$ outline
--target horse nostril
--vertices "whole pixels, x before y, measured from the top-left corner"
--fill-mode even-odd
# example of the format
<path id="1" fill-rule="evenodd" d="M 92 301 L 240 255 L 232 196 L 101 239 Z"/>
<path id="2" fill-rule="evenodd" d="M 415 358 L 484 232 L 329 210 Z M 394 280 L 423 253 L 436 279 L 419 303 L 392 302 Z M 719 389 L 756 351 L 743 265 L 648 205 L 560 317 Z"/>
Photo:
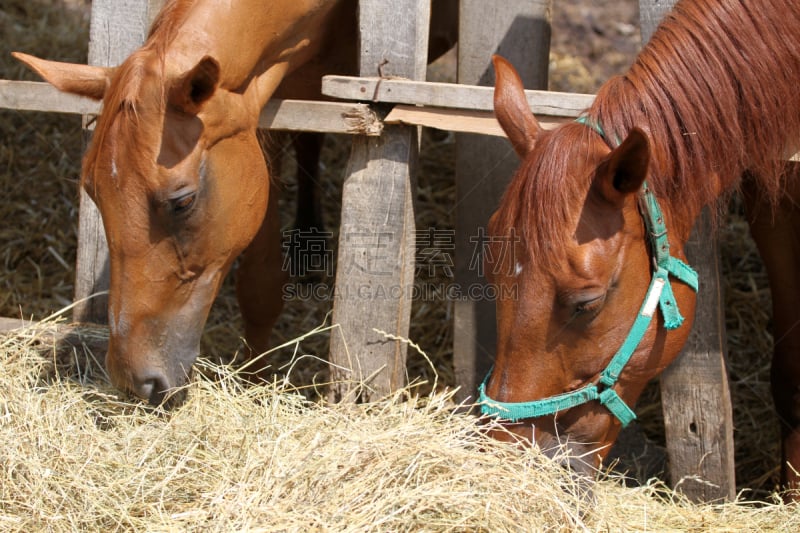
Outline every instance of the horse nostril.
<path id="1" fill-rule="evenodd" d="M 149 404 L 156 406 L 161 405 L 165 398 L 170 387 L 166 379 L 162 376 L 154 376 L 156 377 L 145 378 L 144 380 L 137 382 L 133 389 L 133 393 L 142 399 L 147 400 Z"/>

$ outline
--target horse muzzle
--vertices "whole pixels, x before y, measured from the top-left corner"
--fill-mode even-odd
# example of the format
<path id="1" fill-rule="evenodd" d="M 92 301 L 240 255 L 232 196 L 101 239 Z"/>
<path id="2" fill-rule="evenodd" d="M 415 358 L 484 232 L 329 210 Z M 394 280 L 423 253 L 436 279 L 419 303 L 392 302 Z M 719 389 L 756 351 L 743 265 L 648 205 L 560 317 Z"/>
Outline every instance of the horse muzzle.
<path id="1" fill-rule="evenodd" d="M 176 363 L 162 364 L 157 357 L 151 357 L 140 353 L 133 356 L 122 355 L 115 350 L 113 343 L 109 343 L 109 353 L 106 357 L 106 366 L 113 385 L 121 390 L 132 394 L 154 406 L 176 407 L 182 403 L 186 397 L 184 387 L 189 381 L 192 364 L 196 358 L 197 350 L 190 356 L 185 357 L 186 363 Z M 145 359 L 142 363 L 133 359 Z"/>
<path id="2" fill-rule="evenodd" d="M 112 382 L 119 389 L 130 393 L 155 406 L 176 407 L 185 401 L 185 386 L 189 381 L 193 365 L 199 353 L 199 343 L 203 324 L 183 324 L 169 323 L 166 328 L 156 320 L 146 322 L 126 335 L 111 333 L 108 352 L 106 356 L 106 366 Z M 148 327 L 147 322 L 153 323 L 157 328 Z"/>

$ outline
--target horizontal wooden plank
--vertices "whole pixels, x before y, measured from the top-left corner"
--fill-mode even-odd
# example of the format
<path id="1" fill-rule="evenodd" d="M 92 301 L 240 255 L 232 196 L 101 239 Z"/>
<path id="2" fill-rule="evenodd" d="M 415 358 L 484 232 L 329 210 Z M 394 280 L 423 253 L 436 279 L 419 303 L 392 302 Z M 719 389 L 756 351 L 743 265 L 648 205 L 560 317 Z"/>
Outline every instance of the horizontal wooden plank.
<path id="1" fill-rule="evenodd" d="M 100 107 L 99 102 L 86 98 L 60 92 L 48 83 L 40 82 L 18 81 L 0 80 L 0 108 L 30 111 L 38 111 L 83 114 L 98 114 Z"/>
<path id="2" fill-rule="evenodd" d="M 310 131 L 380 136 L 384 123 L 426 126 L 444 130 L 500 136 L 504 135 L 491 110 L 492 88 L 428 82 L 411 82 L 403 80 L 385 80 L 378 92 L 388 91 L 396 100 L 411 99 L 417 100 L 416 105 L 397 104 L 382 122 L 368 104 L 295 100 L 271 100 L 262 112 L 259 122 L 261 128 L 295 131 Z M 47 83 L 35 82 L 0 80 L 0 108 L 20 110 L 82 114 L 98 114 L 101 108 L 99 103 L 89 99 L 62 93 Z M 528 101 L 537 100 L 543 95 L 557 95 L 555 100 L 544 99 L 531 107 L 544 128 L 551 128 L 567 119 L 579 115 L 578 104 L 584 105 L 581 109 L 591 104 L 592 95 L 544 92 L 528 90 Z M 483 110 L 458 108 L 459 95 L 465 95 L 480 107 L 490 106 Z M 325 80 L 337 88 L 352 85 L 341 80 L 360 80 L 356 78 L 326 76 Z M 574 98 L 570 107 L 559 107 L 557 102 L 564 95 Z M 415 88 L 420 89 L 420 97 L 412 97 L 409 92 Z M 448 102 L 443 93 L 451 89 L 453 97 Z M 791 160 L 800 160 L 799 152 Z M 376 86 L 368 84 L 361 87 Z"/>
<path id="3" fill-rule="evenodd" d="M 260 127 L 269 129 L 297 131 L 309 131 L 325 133 L 338 133 L 374 136 L 379 136 L 383 129 L 383 124 L 375 112 L 367 104 L 294 100 L 276 100 L 270 100 L 262 111 L 259 122 Z"/>
<path id="4" fill-rule="evenodd" d="M 360 78 L 325 76 L 323 87 L 336 88 L 329 95 L 347 99 L 372 101 L 372 97 L 366 97 L 359 88 L 363 88 L 372 96 L 377 88 L 377 101 L 448 108 L 459 108 L 478 111 L 492 111 L 492 88 L 428 82 L 414 82 L 403 80 L 383 80 L 379 85 L 376 78 Z M 379 134 L 380 128 L 375 117 L 364 104 L 291 100 L 272 100 L 265 108 L 260 121 L 261 126 L 277 129 L 354 133 Z M 101 106 L 97 101 L 60 92 L 49 84 L 40 82 L 0 80 L 0 108 L 21 110 L 83 114 L 98 114 Z M 593 96 L 587 95 L 541 91 L 526 91 L 532 110 L 539 116 L 575 117 L 592 102 Z"/>
<path id="5" fill-rule="evenodd" d="M 397 104 L 384 119 L 384 124 L 397 124 L 421 126 L 435 128 L 443 130 L 506 137 L 492 111 L 475 111 L 459 109 L 449 109 Z M 545 129 L 553 129 L 560 123 L 573 119 L 566 117 L 565 118 L 540 116 L 540 125 Z"/>
<path id="6" fill-rule="evenodd" d="M 324 76 L 323 80 L 322 91 L 327 96 L 350 100 L 465 109 L 476 111 L 493 111 L 493 88 L 445 83 L 425 82 L 418 82 L 402 79 L 362 78 L 346 76 Z M 593 102 L 594 95 L 548 91 L 525 90 L 531 110 L 538 115 L 564 117 L 576 117 Z"/>
<path id="7" fill-rule="evenodd" d="M 271 100 L 262 112 L 259 122 L 260 127 L 279 130 L 310 131 L 329 133 L 361 134 L 372 136 L 380 135 L 383 125 L 376 115 L 367 104 L 292 100 Z M 100 112 L 101 104 L 94 100 L 60 92 L 48 83 L 38 82 L 0 80 L 0 108 L 13 109 L 23 111 L 55 112 L 92 115 Z"/>

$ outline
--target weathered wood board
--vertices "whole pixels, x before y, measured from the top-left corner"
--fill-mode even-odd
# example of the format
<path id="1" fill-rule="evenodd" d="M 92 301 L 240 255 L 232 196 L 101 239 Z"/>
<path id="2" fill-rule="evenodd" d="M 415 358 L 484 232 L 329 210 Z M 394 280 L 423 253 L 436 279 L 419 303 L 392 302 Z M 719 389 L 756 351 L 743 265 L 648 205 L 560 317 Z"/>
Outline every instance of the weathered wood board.
<path id="1" fill-rule="evenodd" d="M 399 104 L 394 106 L 383 120 L 384 124 L 405 125 L 415 125 L 457 132 L 504 137 L 505 134 L 496 119 L 493 112 L 423 107 Z M 541 115 L 537 117 L 540 125 L 543 129 L 551 129 L 565 121 L 573 119 Z"/>
<path id="2" fill-rule="evenodd" d="M 416 127 L 388 126 L 379 139 L 360 137 L 354 139 L 343 190 L 333 321 L 339 328 L 331 334 L 332 396 L 334 400 L 369 400 L 384 396 L 404 386 L 407 344 L 398 338 L 408 338 L 415 265 L 414 177 L 418 153 L 418 133 Z M 390 3 L 379 0 L 361 0 L 359 4 L 360 54 L 360 74 L 364 76 L 387 75 L 423 80 L 426 70 L 429 0 L 400 0 Z"/>
<path id="3" fill-rule="evenodd" d="M 712 229 L 710 213 L 703 212 L 685 249 L 689 262 L 698 272 L 700 280 L 694 325 L 686 346 L 678 357 L 663 373 L 660 381 L 670 479 L 672 484 L 694 501 L 734 500 L 736 494 L 732 409 L 726 366 L 727 352 L 724 305 L 720 275 L 718 240 Z"/>
<path id="4" fill-rule="evenodd" d="M 476 111 L 486 111 L 493 112 L 493 87 L 436 82 L 423 82 L 399 79 L 362 78 L 330 75 L 323 77 L 322 91 L 325 95 L 341 99 L 416 105 L 443 108 L 458 108 Z M 594 95 L 528 89 L 525 94 L 532 111 L 536 114 L 551 116 L 576 117 L 593 102 Z M 515 67 L 524 70 L 526 60 L 519 66 L 514 62 Z M 490 54 L 484 54 L 490 62 Z"/>
<path id="5" fill-rule="evenodd" d="M 368 104 L 276 99 L 269 101 L 262 111 L 259 120 L 259 127 L 267 129 L 298 131 L 313 131 L 325 133 L 338 133 L 379 136 L 384 125 Z M 0 108 L 31 111 L 84 114 L 89 115 L 98 115 L 102 110 L 101 103 L 90 99 L 62 93 L 47 83 L 37 82 L 0 80 Z"/>

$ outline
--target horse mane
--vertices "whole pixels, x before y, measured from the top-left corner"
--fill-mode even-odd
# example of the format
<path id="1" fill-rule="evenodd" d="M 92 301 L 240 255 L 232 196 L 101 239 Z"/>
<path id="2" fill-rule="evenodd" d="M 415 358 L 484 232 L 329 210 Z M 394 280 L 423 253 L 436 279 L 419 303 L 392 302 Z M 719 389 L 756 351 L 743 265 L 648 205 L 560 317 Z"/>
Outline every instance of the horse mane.
<path id="1" fill-rule="evenodd" d="M 158 42 L 163 43 L 167 43 L 171 41 L 179 26 L 178 22 L 182 21 L 191 7 L 196 3 L 196 0 L 172 0 L 164 5 L 162 9 L 152 23 L 147 39 L 148 43 Z"/>
<path id="2" fill-rule="evenodd" d="M 607 142 L 615 146 L 634 126 L 644 130 L 649 137 L 651 148 L 650 185 L 658 197 L 696 213 L 731 188 L 745 171 L 753 175 L 766 198 L 776 203 L 784 188 L 786 150 L 800 137 L 800 11 L 793 0 L 764 0 L 757 2 L 693 1 L 681 0 L 663 21 L 626 74 L 612 78 L 602 86 L 586 115 L 604 129 Z M 554 249 L 564 249 L 564 226 L 571 216 L 567 205 L 556 202 L 572 200 L 577 188 L 585 195 L 591 176 L 586 176 L 586 184 L 562 183 L 568 161 L 582 156 L 579 152 L 567 157 L 529 157 L 504 197 L 497 223 L 500 228 L 520 227 L 531 254 L 546 261 Z M 587 127 L 571 123 L 539 138 L 534 153 L 559 153 L 552 151 L 540 152 L 538 145 L 558 141 L 560 150 L 587 141 L 575 127 Z"/>
<path id="3" fill-rule="evenodd" d="M 196 0 L 170 0 L 162 9 L 152 24 L 145 44 L 130 55 L 115 71 L 103 100 L 103 111 L 98 118 L 92 141 L 84 157 L 82 179 L 84 184 L 93 178 L 94 168 L 109 129 L 119 115 L 124 115 L 125 124 L 132 126 L 137 124 L 137 113 L 143 93 L 143 81 L 154 56 L 161 68 L 160 74 L 163 79 L 164 72 L 164 62 L 168 45 L 172 42 L 182 21 Z M 156 104 L 162 109 L 166 106 L 166 87 L 162 84 L 160 96 Z"/>
<path id="4" fill-rule="evenodd" d="M 716 174 L 725 189 L 747 171 L 755 175 L 768 198 L 776 201 L 781 192 L 788 141 L 800 140 L 800 42 L 800 12 L 793 0 L 764 0 L 759 2 L 714 2 L 680 2 L 666 18 L 628 73 L 612 80 L 603 87 L 589 113 L 607 129 L 610 135 L 622 138 L 634 125 L 647 131 L 653 147 L 653 188 L 661 195 L 699 208 L 713 201 L 720 192 L 715 179 L 697 180 Z"/>

